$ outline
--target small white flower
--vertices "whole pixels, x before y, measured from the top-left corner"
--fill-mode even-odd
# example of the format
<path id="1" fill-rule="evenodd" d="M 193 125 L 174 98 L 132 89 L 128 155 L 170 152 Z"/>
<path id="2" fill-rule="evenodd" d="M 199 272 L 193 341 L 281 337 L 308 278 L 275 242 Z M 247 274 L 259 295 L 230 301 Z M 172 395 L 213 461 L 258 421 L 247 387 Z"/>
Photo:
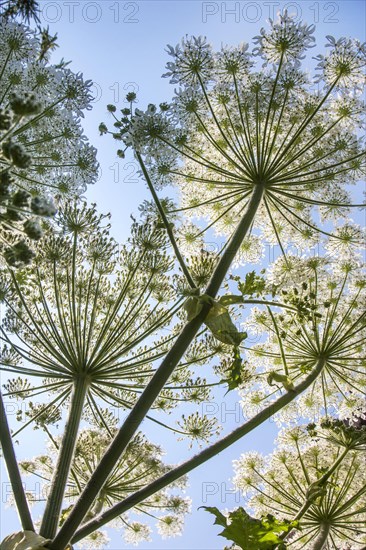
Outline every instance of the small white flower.
<path id="1" fill-rule="evenodd" d="M 161 517 L 157 523 L 157 529 L 162 538 L 164 539 L 172 537 L 181 536 L 184 524 L 183 519 L 179 516 L 166 515 L 168 516 Z"/>
<path id="2" fill-rule="evenodd" d="M 148 525 L 137 522 L 133 522 L 128 524 L 125 528 L 123 532 L 123 538 L 126 543 L 136 545 L 143 541 L 151 541 L 151 529 Z"/>
<path id="3" fill-rule="evenodd" d="M 303 52 L 309 48 L 314 46 L 315 39 L 312 35 L 315 29 L 315 25 L 308 25 L 295 22 L 293 18 L 289 16 L 286 9 L 283 14 L 279 13 L 279 17 L 277 23 L 270 19 L 271 30 L 269 32 L 262 28 L 260 36 L 255 37 L 254 41 L 260 45 L 252 52 L 256 55 L 261 55 L 268 63 L 277 63 L 281 58 L 285 61 L 295 61 L 303 58 Z"/>
<path id="4" fill-rule="evenodd" d="M 234 76 L 237 82 L 241 82 L 248 74 L 249 69 L 253 66 L 253 62 L 248 53 L 249 44 L 243 43 L 236 47 L 222 47 L 220 52 L 217 53 L 215 57 L 215 68 L 217 72 L 222 78 L 223 81 L 232 82 Z"/>
<path id="5" fill-rule="evenodd" d="M 232 267 L 235 269 L 239 267 L 239 266 L 243 266 L 249 263 L 258 263 L 264 256 L 264 246 L 263 242 L 261 238 L 255 235 L 251 235 L 251 236 L 244 239 L 236 256 L 233 262 Z"/>
<path id="6" fill-rule="evenodd" d="M 110 539 L 105 531 L 95 531 L 77 543 L 77 547 L 83 550 L 104 550 L 109 543 Z"/>
<path id="7" fill-rule="evenodd" d="M 329 84 L 336 82 L 336 86 L 342 89 L 350 89 L 354 88 L 362 90 L 366 81 L 365 71 L 366 61 L 366 44 L 354 39 L 348 39 L 344 37 L 336 40 L 331 36 L 327 36 L 328 42 L 326 46 L 331 48 L 329 55 L 324 57 L 320 55 L 315 58 L 319 60 L 318 69 L 320 72 L 319 78 L 323 78 Z"/>
<path id="8" fill-rule="evenodd" d="M 186 37 L 174 48 L 168 45 L 167 50 L 168 54 L 173 57 L 174 61 L 168 62 L 166 67 L 169 71 L 162 76 L 166 77 L 170 77 L 170 83 L 179 83 L 180 85 L 197 86 L 200 82 L 206 82 L 210 79 L 214 61 L 211 47 L 207 42 L 205 37 Z"/>

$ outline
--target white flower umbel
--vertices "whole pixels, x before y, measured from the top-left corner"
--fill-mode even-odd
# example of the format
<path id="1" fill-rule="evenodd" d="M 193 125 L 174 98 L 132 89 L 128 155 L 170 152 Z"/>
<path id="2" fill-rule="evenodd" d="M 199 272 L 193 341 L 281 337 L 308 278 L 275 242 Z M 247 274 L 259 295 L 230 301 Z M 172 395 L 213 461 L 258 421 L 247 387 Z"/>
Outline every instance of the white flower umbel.
<path id="1" fill-rule="evenodd" d="M 110 541 L 110 539 L 105 531 L 95 531 L 77 544 L 77 548 L 84 550 L 104 550 Z"/>
<path id="2" fill-rule="evenodd" d="M 269 32 L 262 28 L 259 36 L 254 38 L 254 42 L 258 44 L 253 53 L 262 57 L 268 63 L 276 63 L 284 61 L 296 62 L 304 58 L 303 54 L 307 49 L 315 46 L 315 39 L 313 35 L 315 29 L 315 25 L 308 25 L 304 23 L 296 23 L 285 9 L 284 14 L 279 14 L 278 21 L 276 22 L 269 18 L 270 28 Z"/>
<path id="3" fill-rule="evenodd" d="M 184 520 L 180 517 L 175 516 L 171 515 L 167 515 L 159 519 L 159 521 L 157 524 L 157 529 L 159 533 L 163 539 L 179 536 L 181 537 L 184 524 Z"/>
<path id="4" fill-rule="evenodd" d="M 168 325 L 179 305 L 172 300 L 172 290 L 169 272 L 173 264 L 166 253 L 166 237 L 163 231 L 150 224 L 134 224 L 129 242 L 117 251 L 117 244 L 109 235 L 105 216 L 98 214 L 94 205 L 90 208 L 85 204 L 63 206 L 57 215 L 61 235 L 48 230 L 40 243 L 40 248 L 33 265 L 24 269 L 24 284 L 10 272 L 14 286 L 3 297 L 8 307 L 1 333 L 1 340 L 10 344 L 15 355 L 2 362 L 2 369 L 25 376 L 32 375 L 43 378 L 43 384 L 34 383 L 31 392 L 26 384 L 10 384 L 8 394 L 30 399 L 34 393 L 51 393 L 53 402 L 58 405 L 67 401 L 77 380 L 87 377 L 87 390 L 84 413 L 91 409 L 102 426 L 108 421 L 109 416 L 103 417 L 95 400 L 101 399 L 110 406 L 124 409 L 132 407 L 141 392 L 154 373 L 154 360 L 159 359 L 174 336 L 162 334 L 160 330 Z M 30 421 L 40 421 L 40 415 L 50 410 L 51 403 L 44 403 L 44 410 L 30 416 Z M 157 341 L 145 347 L 146 340 L 155 334 Z M 29 361 L 28 366 L 20 365 L 22 359 Z M 183 379 L 190 378 L 187 371 Z"/>
<path id="5" fill-rule="evenodd" d="M 164 166 L 164 177 L 167 182 L 175 181 L 181 190 L 183 211 L 206 220 L 206 230 L 213 226 L 217 232 L 229 237 L 239 222 L 249 198 L 258 186 L 264 188 L 264 196 L 254 224 L 283 248 L 289 241 L 302 246 L 316 243 L 317 232 L 326 228 L 318 226 L 318 208 L 324 221 L 348 213 L 353 206 L 347 188 L 349 184 L 357 182 L 365 173 L 364 137 L 360 132 L 365 109 L 358 96 L 363 83 L 360 75 L 365 65 L 365 47 L 356 41 L 341 39 L 333 44 L 329 55 L 319 60 L 318 90 L 314 90 L 312 79 L 301 68 L 304 53 L 314 45 L 314 26 L 298 23 L 285 12 L 255 39 L 258 45 L 251 55 L 245 45 L 238 48 L 223 47 L 216 55 L 204 38 L 186 38 L 175 48 L 169 47 L 169 53 L 175 60 L 168 63 L 168 76 L 175 85 L 179 85 L 171 105 L 164 104 L 158 109 L 150 105 L 147 111 L 133 110 L 120 121 L 121 130 L 114 136 L 143 155 L 153 185 L 160 186 L 159 164 L 162 153 L 170 160 Z M 255 70 L 256 55 L 260 55 L 268 66 L 265 72 Z"/>
<path id="6" fill-rule="evenodd" d="M 145 436 L 139 432 L 130 443 L 111 473 L 96 501 L 86 517 L 88 521 L 146 485 L 158 478 L 172 468 L 161 460 L 163 453 L 161 448 L 147 440 Z M 72 505 L 85 486 L 116 431 L 112 430 L 110 434 L 103 430 L 83 429 L 79 435 L 69 476 L 60 523 L 61 526 L 67 517 Z M 164 537 L 177 535 L 182 526 L 184 516 L 190 512 L 190 498 L 171 493 L 168 488 L 147 499 L 132 509 L 131 513 L 152 517 L 158 520 L 158 531 Z M 42 455 L 20 463 L 21 471 L 38 476 L 43 484 L 39 492 L 38 501 L 46 494 L 55 468 L 55 460 L 60 442 L 60 438 L 55 438 L 49 443 L 48 455 Z M 147 524 L 122 516 L 113 526 L 123 531 L 123 537 L 126 542 L 135 545 L 140 542 L 150 540 L 151 529 Z M 78 543 L 81 548 L 103 548 L 106 543 L 100 531 L 96 531 Z M 186 480 L 184 476 L 180 482 L 172 485 L 176 489 L 185 487 Z M 33 498 L 33 503 L 37 502 L 37 498 Z M 97 546 L 99 540 L 103 541 Z M 91 545 L 95 540 L 95 546 Z"/>
<path id="7" fill-rule="evenodd" d="M 42 235 L 42 228 L 36 217 L 55 215 L 56 209 L 52 200 L 62 198 L 78 197 L 85 191 L 87 184 L 96 182 L 97 176 L 96 150 L 88 142 L 80 123 L 84 111 L 90 109 L 92 100 L 91 81 L 85 81 L 81 73 L 75 74 L 65 64 L 49 65 L 42 55 L 42 39 L 33 31 L 21 24 L 0 17 L 1 34 L 0 40 L 0 243 L 6 262 L 16 267 L 28 264 L 32 259 L 31 240 L 39 240 Z"/>
<path id="8" fill-rule="evenodd" d="M 246 325 L 255 328 L 257 340 L 253 345 L 243 343 L 249 363 L 254 369 L 255 374 L 240 387 L 243 409 L 246 415 L 253 410 L 253 405 L 262 407 L 279 392 L 291 391 L 291 383 L 296 384 L 313 369 L 319 360 L 324 362 L 322 373 L 306 392 L 276 415 L 276 419 L 282 422 L 297 423 L 299 416 L 313 421 L 326 411 L 336 409 L 351 396 L 362 399 L 365 394 L 366 379 L 364 373 L 365 312 L 364 307 L 366 285 L 363 276 L 363 265 L 338 252 L 337 257 L 327 259 L 315 257 L 305 258 L 289 256 L 289 266 L 282 256 L 269 269 L 268 286 L 262 295 L 263 301 L 272 292 L 272 304 L 254 308 L 245 321 Z"/>
<path id="9" fill-rule="evenodd" d="M 123 538 L 126 543 L 130 544 L 137 545 L 141 542 L 146 541 L 151 541 L 151 528 L 147 525 L 137 522 L 130 522 L 123 532 Z"/>
<path id="10" fill-rule="evenodd" d="M 190 37 L 186 36 L 175 48 L 168 45 L 167 52 L 174 60 L 167 63 L 168 72 L 164 76 L 169 77 L 172 83 L 182 83 L 192 86 L 198 86 L 200 78 L 205 81 L 210 80 L 213 63 L 213 55 L 211 46 L 207 42 L 205 37 Z"/>
<path id="11" fill-rule="evenodd" d="M 234 463 L 235 476 L 233 480 L 234 484 L 249 496 L 248 504 L 256 513 L 258 517 L 270 513 L 278 519 L 299 520 L 299 530 L 293 530 L 290 534 L 283 537 L 289 549 L 336 550 L 342 548 L 361 549 L 366 541 L 366 532 L 364 522 L 364 514 L 366 502 L 366 479 L 363 464 L 363 455 L 366 443 L 365 421 L 360 420 L 357 426 L 353 426 L 347 421 L 343 421 L 328 419 L 319 426 L 311 425 L 308 430 L 302 426 L 282 431 L 278 439 L 278 445 L 273 454 L 265 458 L 247 453 Z"/>
<path id="12" fill-rule="evenodd" d="M 330 48 L 330 53 L 326 56 L 319 55 L 315 58 L 319 60 L 318 68 L 321 72 L 321 76 L 329 85 L 336 81 L 339 88 L 344 89 L 355 87 L 359 91 L 363 91 L 366 80 L 365 72 L 366 60 L 366 44 L 362 43 L 358 40 L 343 37 L 337 40 L 331 36 L 327 36 L 328 43 L 325 45 Z"/>

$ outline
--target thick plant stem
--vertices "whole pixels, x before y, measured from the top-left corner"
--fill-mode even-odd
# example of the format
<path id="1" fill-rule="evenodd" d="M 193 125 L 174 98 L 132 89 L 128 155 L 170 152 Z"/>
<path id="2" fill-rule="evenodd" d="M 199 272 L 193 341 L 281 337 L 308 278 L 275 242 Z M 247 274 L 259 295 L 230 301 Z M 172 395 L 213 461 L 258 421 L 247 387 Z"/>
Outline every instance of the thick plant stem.
<path id="1" fill-rule="evenodd" d="M 71 398 L 71 404 L 67 421 L 52 481 L 51 487 L 41 525 L 40 535 L 48 539 L 55 536 L 57 529 L 66 487 L 70 471 L 76 443 L 82 413 L 85 402 L 85 398 L 89 383 L 88 379 L 83 372 L 75 382 Z"/>
<path id="2" fill-rule="evenodd" d="M 320 527 L 319 532 L 315 540 L 313 541 L 309 547 L 309 550 L 323 550 L 324 547 L 327 541 L 330 530 L 330 524 L 327 522 L 323 522 Z"/>
<path id="3" fill-rule="evenodd" d="M 141 396 L 127 417 L 124 423 L 106 452 L 64 524 L 55 538 L 48 546 L 54 550 L 63 550 L 72 537 L 85 516 L 119 458 L 133 436 L 157 397 L 192 341 L 203 322 L 210 309 L 210 305 L 206 304 L 199 315 L 187 323 L 143 392 Z M 243 216 L 236 230 L 232 236 L 224 253 L 221 257 L 212 276 L 205 293 L 214 298 L 218 292 L 232 261 L 244 239 L 251 227 L 256 213 L 261 203 L 264 193 L 264 185 L 258 184 L 254 189 Z"/>
<path id="4" fill-rule="evenodd" d="M 2 395 L 0 391 L 0 438 L 2 449 L 15 501 L 18 513 L 23 530 L 34 531 L 34 528 L 24 490 L 21 477 L 16 458 L 12 441 L 12 438 L 7 419 Z"/>
<path id="5" fill-rule="evenodd" d="M 313 370 L 301 383 L 296 386 L 294 390 L 288 392 L 279 398 L 276 402 L 272 403 L 248 421 L 236 429 L 226 436 L 161 477 L 114 506 L 86 524 L 78 530 L 72 540 L 72 544 L 77 542 L 97 529 L 143 501 L 215 456 L 219 453 L 227 448 L 267 420 L 274 414 L 292 401 L 299 395 L 308 388 L 321 373 L 325 364 L 325 358 L 320 358 Z"/>

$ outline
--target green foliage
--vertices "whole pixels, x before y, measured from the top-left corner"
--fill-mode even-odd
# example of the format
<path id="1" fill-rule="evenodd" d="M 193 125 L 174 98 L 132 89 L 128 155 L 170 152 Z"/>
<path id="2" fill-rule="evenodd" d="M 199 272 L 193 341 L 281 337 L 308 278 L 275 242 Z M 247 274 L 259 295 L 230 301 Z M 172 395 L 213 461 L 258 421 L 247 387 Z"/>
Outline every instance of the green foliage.
<path id="1" fill-rule="evenodd" d="M 241 381 L 241 377 L 242 359 L 238 348 L 234 348 L 234 357 L 230 367 L 226 381 L 228 385 L 228 392 L 238 387 Z"/>
<path id="2" fill-rule="evenodd" d="M 213 514 L 216 518 L 214 524 L 224 526 L 224 530 L 218 534 L 233 542 L 243 550 L 284 550 L 288 547 L 283 541 L 279 535 L 288 533 L 291 529 L 298 528 L 298 521 L 278 520 L 273 516 L 269 514 L 259 519 L 253 518 L 241 507 L 229 513 L 227 518 L 215 507 L 202 507 L 207 511 Z"/>
<path id="3" fill-rule="evenodd" d="M 187 320 L 190 321 L 196 317 L 202 310 L 204 304 L 210 304 L 211 307 L 205 319 L 204 323 L 211 331 L 216 338 L 223 343 L 230 345 L 238 346 L 247 336 L 247 332 L 239 332 L 233 322 L 227 308 L 220 302 L 213 299 L 207 294 L 200 295 L 202 296 L 194 295 L 190 296 L 185 302 L 184 307 L 187 313 Z"/>
<path id="4" fill-rule="evenodd" d="M 231 279 L 237 282 L 239 291 L 241 292 L 243 296 L 252 297 L 256 296 L 257 297 L 262 295 L 265 289 L 266 283 L 265 279 L 261 276 L 257 275 L 255 271 L 251 271 L 245 275 L 244 281 L 238 276 L 232 276 Z"/>
<path id="5" fill-rule="evenodd" d="M 244 364 L 238 347 L 235 347 L 234 350 L 233 359 L 228 370 L 225 372 L 226 376 L 220 381 L 226 383 L 227 383 L 228 388 L 226 393 L 239 387 L 243 380 L 243 372 L 244 374 L 243 364 Z"/>
<path id="6" fill-rule="evenodd" d="M 219 302 L 215 301 L 212 306 L 205 320 L 206 325 L 218 340 L 226 344 L 237 346 L 247 337 L 247 332 L 239 332 L 231 319 L 228 309 L 221 305 Z"/>

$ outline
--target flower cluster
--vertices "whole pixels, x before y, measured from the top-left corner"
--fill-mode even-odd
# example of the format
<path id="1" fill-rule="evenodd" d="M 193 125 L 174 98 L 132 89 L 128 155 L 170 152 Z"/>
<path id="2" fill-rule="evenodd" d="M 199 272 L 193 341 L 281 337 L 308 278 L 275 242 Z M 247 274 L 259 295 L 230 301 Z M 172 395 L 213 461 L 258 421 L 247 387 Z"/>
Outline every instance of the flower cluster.
<path id="1" fill-rule="evenodd" d="M 168 72 L 163 75 L 169 77 L 171 83 L 182 83 L 195 86 L 201 81 L 207 82 L 211 77 L 211 72 L 214 64 L 213 59 L 212 48 L 207 42 L 206 38 L 200 37 L 194 37 L 190 38 L 187 36 L 176 47 L 168 46 L 167 52 L 175 60 L 167 63 Z"/>
<path id="2" fill-rule="evenodd" d="M 258 44 L 253 53 L 259 55 L 265 59 L 267 63 L 290 62 L 297 62 L 304 57 L 303 54 L 307 49 L 315 46 L 315 38 L 312 36 L 315 30 L 315 26 L 295 22 L 293 18 L 288 14 L 286 9 L 283 14 L 279 13 L 279 21 L 275 22 L 269 18 L 270 28 L 269 32 L 262 28 L 260 36 L 254 37 L 254 42 Z"/>
<path id="3" fill-rule="evenodd" d="M 292 267 L 282 257 L 269 268 L 267 279 L 268 288 L 263 295 L 263 300 L 270 291 L 275 297 L 271 305 L 254 307 L 244 324 L 256 332 L 249 336 L 260 342 L 246 348 L 247 359 L 255 369 L 256 374 L 250 383 L 244 383 L 240 391 L 244 410 L 250 415 L 254 404 L 264 406 L 269 396 L 273 397 L 277 392 L 291 391 L 291 384 L 297 383 L 323 361 L 322 374 L 314 382 L 309 390 L 277 414 L 279 422 L 296 422 L 300 410 L 303 417 L 314 420 L 324 411 L 346 407 L 348 412 L 353 409 L 355 399 L 362 401 L 365 389 L 362 344 L 364 337 L 365 315 L 363 308 L 365 285 L 362 266 L 347 256 L 338 256 L 337 262 L 316 257 L 306 258 L 295 257 Z"/>
<path id="4" fill-rule="evenodd" d="M 365 85 L 366 75 L 365 77 L 366 57 L 366 43 L 361 43 L 357 40 L 349 39 L 343 37 L 337 40 L 331 36 L 327 36 L 328 41 L 327 46 L 331 49 L 329 54 L 325 56 L 320 55 L 315 58 L 319 60 L 318 68 L 321 76 L 318 78 L 323 78 L 330 85 L 334 85 L 341 89 L 345 89 L 354 87 L 362 93 Z"/>
<path id="5" fill-rule="evenodd" d="M 138 433 L 130 443 L 110 474 L 93 507 L 88 513 L 87 520 L 91 519 L 167 472 L 173 466 L 164 464 L 161 458 L 163 453 L 161 448 L 147 440 L 143 434 Z M 171 493 L 169 489 L 165 489 L 137 505 L 128 515 L 124 514 L 115 525 L 121 532 L 126 543 L 136 544 L 150 538 L 151 529 L 149 525 L 133 519 L 133 514 L 144 514 L 157 520 L 157 529 L 163 538 L 175 536 L 181 532 L 184 522 L 184 517 L 190 510 L 190 498 Z M 65 506 L 61 516 L 60 525 L 65 521 L 75 499 L 82 491 L 117 429 L 114 429 L 110 435 L 106 431 L 83 429 L 79 434 L 65 497 Z M 46 493 L 54 470 L 59 441 L 55 440 L 49 446 L 49 453 L 19 463 L 24 474 L 39 476 L 44 482 L 39 492 L 40 496 Z M 104 548 L 107 541 L 102 531 L 96 531 L 81 541 L 81 548 Z M 178 483 L 172 485 L 171 489 L 183 489 L 186 482 L 184 477 Z"/>
<path id="6" fill-rule="evenodd" d="M 218 435 L 221 431 L 221 427 L 216 418 L 209 418 L 208 416 L 200 414 L 197 412 L 188 416 L 182 415 L 182 420 L 178 422 L 180 428 L 183 435 L 180 439 L 183 439 L 188 436 L 192 440 L 191 447 L 194 442 L 203 442 L 208 443 L 213 435 Z"/>
<path id="7" fill-rule="evenodd" d="M 269 511 L 277 517 L 289 520 L 295 519 L 299 521 L 299 529 L 284 537 L 290 549 L 313 548 L 320 548 L 320 541 L 326 542 L 329 550 L 344 548 L 344 544 L 350 544 L 352 548 L 359 548 L 365 544 L 366 538 L 362 517 L 364 513 L 366 493 L 365 476 L 362 465 L 362 454 L 365 449 L 365 432 L 363 428 L 349 428 L 343 423 L 344 432 L 338 423 L 338 438 L 334 437 L 326 428 L 316 429 L 312 426 L 313 439 L 309 437 L 304 427 L 298 427 L 280 432 L 277 448 L 271 456 L 265 458 L 260 455 L 245 454 L 234 462 L 235 475 L 233 481 L 236 487 L 243 490 L 249 498 L 248 505 L 260 516 Z M 349 433 L 342 439 L 342 432 Z"/>
<path id="8" fill-rule="evenodd" d="M 84 135 L 80 122 L 84 110 L 91 108 L 91 81 L 84 81 L 82 74 L 75 74 L 63 64 L 51 66 L 42 57 L 42 42 L 39 36 L 24 25 L 2 18 L 1 22 L 0 55 L 0 240 L 6 261 L 11 265 L 17 267 L 28 264 L 32 260 L 31 240 L 38 240 L 42 234 L 42 227 L 38 218 L 54 216 L 56 209 L 52 200 L 78 196 L 85 190 L 87 184 L 95 182 L 97 178 L 96 150 L 91 146 Z"/>
<path id="9" fill-rule="evenodd" d="M 165 232 L 153 223 L 133 223 L 129 240 L 117 250 L 117 244 L 109 235 L 108 217 L 97 213 L 96 206 L 76 203 L 61 207 L 56 217 L 59 235 L 50 227 L 40 241 L 40 247 L 32 266 L 11 274 L 12 284 L 7 283 L 7 273 L 4 274 L 3 302 L 8 306 L 1 330 L 1 340 L 5 343 L 1 360 L 1 370 L 19 375 L 43 377 L 43 387 L 20 376 L 5 383 L 6 396 L 27 400 L 40 393 L 47 393 L 50 398 L 44 405 L 35 408 L 30 404 L 25 419 L 21 414 L 19 420 L 27 421 L 22 428 L 32 422 L 37 428 L 54 423 L 54 408 L 62 404 L 68 405 L 73 386 L 86 375 L 89 381 L 83 417 L 95 426 L 105 428 L 115 426 L 115 416 L 101 409 L 102 401 L 114 410 L 131 408 L 154 373 L 156 364 L 176 337 L 177 329 L 172 326 L 174 315 L 180 310 L 181 296 L 176 297 L 169 273 L 173 264 L 166 251 L 167 239 Z M 206 363 L 215 352 L 212 345 L 202 343 L 195 354 L 191 348 L 178 366 L 174 375 L 156 400 L 154 409 L 168 413 L 180 401 L 190 401 L 194 393 L 196 403 L 209 399 L 210 392 L 205 379 L 196 378 L 190 366 L 199 362 Z M 183 433 L 196 439 L 207 439 L 209 428 L 195 429 L 191 424 Z M 166 336 L 162 331 L 170 326 L 173 331 Z M 197 260 L 196 270 L 202 265 Z M 31 363 L 23 366 L 23 360 Z"/>
<path id="10" fill-rule="evenodd" d="M 33 18 L 35 22 L 39 22 L 39 16 L 38 18 L 39 9 L 39 5 L 37 0 L 29 0 L 25 1 L 17 0 L 0 0 L 0 11 L 3 17 L 9 19 L 19 16 L 23 19 L 28 23 Z"/>
<path id="11" fill-rule="evenodd" d="M 99 410 L 94 399 L 101 399 L 117 407 L 129 408 L 153 373 L 152 363 L 166 347 L 164 337 L 146 349 L 143 344 L 146 339 L 168 324 L 176 306 L 167 307 L 163 289 L 170 299 L 168 274 L 172 264 L 164 252 L 164 236 L 162 232 L 146 225 L 133 227 L 129 247 L 121 248 L 121 266 L 116 243 L 108 234 L 108 224 L 104 216 L 97 214 L 95 206 L 69 204 L 61 208 L 57 216 L 58 227 L 63 231 L 59 236 L 49 229 L 42 238 L 33 265 L 17 276 L 12 274 L 13 287 L 3 296 L 7 307 L 1 338 L 21 357 L 33 365 L 25 368 L 16 361 L 1 362 L 7 371 L 45 377 L 43 392 L 56 392 L 53 403 L 64 403 L 77 379 L 87 373 L 90 381 L 87 408 Z M 37 383 L 32 391 L 10 388 L 10 393 L 14 392 L 23 397 L 39 392 Z M 15 337 L 21 338 L 18 345 Z"/>
<path id="12" fill-rule="evenodd" d="M 205 231 L 214 226 L 217 233 L 229 237 L 237 225 L 255 188 L 262 187 L 264 191 L 254 224 L 263 235 L 283 247 L 290 242 L 303 246 L 317 242 L 319 232 L 323 231 L 316 218 L 318 208 L 324 221 L 346 216 L 353 206 L 347 186 L 358 181 L 365 173 L 364 137 L 359 132 L 365 109 L 358 97 L 363 82 L 361 75 L 365 65 L 363 45 L 346 39 L 330 40 L 331 54 L 319 58 L 320 73 L 317 91 L 301 69 L 302 54 L 314 44 L 314 27 L 296 22 L 285 12 L 255 39 L 258 45 L 251 55 L 246 45 L 235 48 L 224 47 L 216 54 L 204 38 L 184 38 L 181 44 L 167 51 L 175 60 L 168 63 L 168 77 L 179 86 L 170 105 L 163 104 L 161 111 L 150 105 L 146 111 L 131 112 L 123 131 L 114 135 L 143 155 L 152 182 L 157 187 L 174 182 L 180 189 L 184 214 L 208 220 Z M 272 66 L 264 72 L 255 71 L 255 55 L 260 55 Z M 244 253 L 241 264 L 248 258 Z"/>

